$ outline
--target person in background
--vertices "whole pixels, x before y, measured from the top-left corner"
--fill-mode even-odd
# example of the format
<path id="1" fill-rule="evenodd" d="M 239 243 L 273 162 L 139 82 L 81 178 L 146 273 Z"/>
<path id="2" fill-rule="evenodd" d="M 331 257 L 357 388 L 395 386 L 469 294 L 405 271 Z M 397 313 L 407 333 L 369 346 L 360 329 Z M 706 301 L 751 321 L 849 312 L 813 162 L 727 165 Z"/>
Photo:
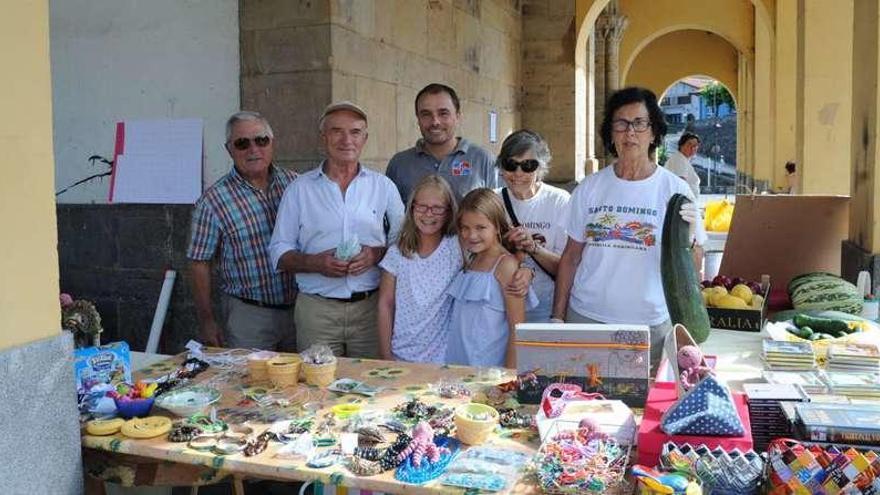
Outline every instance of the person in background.
<path id="1" fill-rule="evenodd" d="M 525 311 L 537 305 L 537 299 L 531 288 L 525 298 L 508 294 L 502 289 L 511 282 L 519 264 L 518 258 L 511 253 L 512 247 L 504 241 L 511 227 L 507 219 L 501 200 L 493 190 L 481 187 L 468 193 L 460 204 L 457 222 L 461 242 L 468 254 L 464 268 L 453 280 L 447 293 L 453 298 L 446 355 L 446 363 L 473 366 L 502 366 L 516 369 L 515 325 L 525 322 Z"/>
<path id="2" fill-rule="evenodd" d="M 269 258 L 268 247 L 274 226 L 278 207 L 285 189 L 296 177 L 295 172 L 273 165 L 274 136 L 268 121 L 256 112 L 243 111 L 234 114 L 227 120 L 225 148 L 234 162 L 231 171 L 206 190 L 197 202 L 192 217 L 191 238 L 187 254 L 191 264 L 192 285 L 199 324 L 199 338 L 205 345 L 294 351 L 296 339 L 292 310 L 297 291 L 292 276 L 275 270 Z M 220 266 L 221 302 L 225 315 L 222 328 L 212 308 L 212 274 L 214 262 Z"/>
<path id="3" fill-rule="evenodd" d="M 507 239 L 517 251 L 525 253 L 525 264 L 535 270 L 534 289 L 538 299 L 538 306 L 528 311 L 525 318 L 529 322 L 549 322 L 555 287 L 555 279 L 561 254 L 566 244 L 565 228 L 568 218 L 570 194 L 566 191 L 542 182 L 548 172 L 551 155 L 546 141 L 536 132 L 524 128 L 510 134 L 503 142 L 496 164 L 507 187 L 495 190 L 503 199 L 508 218 L 514 226 L 507 234 Z"/>
<path id="4" fill-rule="evenodd" d="M 785 163 L 786 177 L 786 192 L 789 194 L 799 194 L 799 179 L 798 174 L 796 170 L 796 165 L 794 161 L 789 161 Z"/>
<path id="5" fill-rule="evenodd" d="M 695 198 L 699 198 L 700 192 L 700 178 L 690 162 L 699 150 L 701 143 L 700 137 L 696 134 L 691 132 L 684 132 L 678 142 L 678 149 L 670 155 L 665 164 L 666 169 L 685 180 L 690 187 L 693 193 Z"/>
<path id="6" fill-rule="evenodd" d="M 404 208 L 397 190 L 388 178 L 363 166 L 358 160 L 368 138 L 367 113 L 353 102 L 341 101 L 326 107 L 319 122 L 320 136 L 328 157 L 318 167 L 302 175 L 284 194 L 269 249 L 273 266 L 286 273 L 295 274 L 300 289 L 294 313 L 297 330 L 297 347 L 301 352 L 314 344 L 326 344 L 339 356 L 374 358 L 380 354 L 377 327 L 377 297 L 380 275 L 377 265 L 384 255 L 386 247 L 397 239 L 404 214 Z"/>
<path id="7" fill-rule="evenodd" d="M 676 192 L 691 199 L 678 213 L 690 224 L 692 237 L 702 245 L 703 239 L 696 239 L 701 218 L 694 202 L 693 192 L 684 181 L 655 162 L 651 157 L 665 135 L 666 123 L 654 93 L 644 88 L 628 87 L 611 94 L 600 131 L 605 146 L 617 159 L 613 164 L 585 178 L 572 193 L 567 245 L 560 260 L 554 301 L 553 320 L 574 323 L 640 324 L 650 326 L 652 368 L 659 363 L 666 336 L 672 329 L 663 291 L 660 270 L 662 227 L 669 200 Z"/>
<path id="8" fill-rule="evenodd" d="M 438 174 L 449 182 L 458 201 L 471 190 L 481 187 L 495 188 L 499 185 L 492 155 L 484 149 L 457 135 L 462 117 L 459 98 L 454 89 L 444 84 L 432 83 L 420 90 L 415 99 L 415 112 L 422 137 L 413 147 L 395 154 L 388 163 L 386 174 L 396 185 L 402 198 L 408 199 L 417 183 L 424 177 L 431 174 Z"/>

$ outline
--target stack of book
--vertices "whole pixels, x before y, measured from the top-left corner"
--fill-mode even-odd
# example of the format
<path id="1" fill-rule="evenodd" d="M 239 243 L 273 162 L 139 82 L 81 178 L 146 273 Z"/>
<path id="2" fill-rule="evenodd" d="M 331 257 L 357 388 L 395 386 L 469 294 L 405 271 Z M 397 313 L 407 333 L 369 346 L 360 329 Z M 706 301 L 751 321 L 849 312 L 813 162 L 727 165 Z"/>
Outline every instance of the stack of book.
<path id="1" fill-rule="evenodd" d="M 869 372 L 853 372 L 825 371 L 824 376 L 825 380 L 832 394 L 844 395 L 851 398 L 880 398 L 880 379 L 877 374 Z"/>
<path id="2" fill-rule="evenodd" d="M 792 424 L 787 419 L 782 407 L 782 402 L 809 402 L 810 398 L 800 385 L 786 384 L 756 383 L 745 383 L 743 388 L 748 400 L 749 413 L 754 449 L 759 452 L 764 451 L 772 440 L 779 437 L 790 438 L 793 434 Z"/>
<path id="3" fill-rule="evenodd" d="M 767 368 L 771 370 L 809 370 L 818 368 L 813 349 L 811 342 L 795 342 L 779 341 L 768 339 L 763 340 L 763 350 L 762 357 Z"/>
<path id="4" fill-rule="evenodd" d="M 810 441 L 873 446 L 880 446 L 880 405 L 866 404 L 838 404 L 804 403 L 795 405 L 799 430 L 804 440 Z"/>
<path id="5" fill-rule="evenodd" d="M 804 389 L 808 394 L 825 394 L 829 391 L 825 382 L 821 377 L 818 371 L 763 371 L 763 378 L 767 383 L 776 384 L 787 384 L 798 385 Z"/>
<path id="6" fill-rule="evenodd" d="M 880 373 L 880 352 L 876 345 L 868 344 L 834 342 L 829 345 L 827 371 L 854 371 L 874 373 L 875 374 Z"/>

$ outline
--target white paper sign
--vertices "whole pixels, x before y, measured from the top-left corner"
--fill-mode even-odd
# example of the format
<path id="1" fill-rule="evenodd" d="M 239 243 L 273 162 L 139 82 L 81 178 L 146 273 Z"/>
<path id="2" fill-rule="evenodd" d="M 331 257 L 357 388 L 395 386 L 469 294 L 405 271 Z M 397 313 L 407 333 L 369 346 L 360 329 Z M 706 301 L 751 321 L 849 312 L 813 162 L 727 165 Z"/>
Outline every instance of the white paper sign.
<path id="1" fill-rule="evenodd" d="M 168 119 L 160 120 L 125 121 L 122 153 L 116 156 L 110 201 L 114 203 L 151 203 L 192 204 L 200 197 L 202 184 L 203 123 L 200 119 Z"/>

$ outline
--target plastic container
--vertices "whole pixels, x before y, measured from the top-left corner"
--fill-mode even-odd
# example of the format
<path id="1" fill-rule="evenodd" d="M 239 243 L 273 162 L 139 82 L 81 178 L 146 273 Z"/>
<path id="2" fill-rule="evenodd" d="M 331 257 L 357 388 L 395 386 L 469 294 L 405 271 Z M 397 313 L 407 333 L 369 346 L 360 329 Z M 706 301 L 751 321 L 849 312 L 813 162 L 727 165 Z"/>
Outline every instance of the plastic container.
<path id="1" fill-rule="evenodd" d="M 302 366 L 306 383 L 310 385 L 321 387 L 325 387 L 331 384 L 335 379 L 336 375 L 337 361 L 335 360 L 329 363 L 317 365 L 308 363 L 302 363 Z"/>
<path id="2" fill-rule="evenodd" d="M 178 416 L 183 417 L 189 417 L 196 414 L 204 414 L 212 404 L 218 402 L 221 398 L 221 393 L 217 390 L 213 388 L 201 386 L 195 386 L 174 390 L 166 393 L 160 396 L 158 403 L 159 407 L 168 410 Z"/>
<path id="3" fill-rule="evenodd" d="M 459 406 L 455 411 L 454 419 L 457 431 L 456 436 L 462 442 L 471 445 L 478 445 L 485 442 L 498 424 L 499 420 L 499 414 L 495 409 L 485 404 L 474 403 L 470 403 Z M 484 414 L 487 419 L 474 419 L 474 416 L 479 416 Z"/>
<path id="4" fill-rule="evenodd" d="M 302 361 L 299 356 L 291 355 L 282 355 L 270 359 L 266 361 L 266 369 L 269 380 L 277 387 L 283 387 L 297 384 Z"/>
<path id="5" fill-rule="evenodd" d="M 116 405 L 118 417 L 119 416 L 125 419 L 130 419 L 136 417 L 144 417 L 148 416 L 154 403 L 155 399 L 153 396 L 148 398 L 132 399 L 119 400 L 121 399 L 114 399 Z"/>

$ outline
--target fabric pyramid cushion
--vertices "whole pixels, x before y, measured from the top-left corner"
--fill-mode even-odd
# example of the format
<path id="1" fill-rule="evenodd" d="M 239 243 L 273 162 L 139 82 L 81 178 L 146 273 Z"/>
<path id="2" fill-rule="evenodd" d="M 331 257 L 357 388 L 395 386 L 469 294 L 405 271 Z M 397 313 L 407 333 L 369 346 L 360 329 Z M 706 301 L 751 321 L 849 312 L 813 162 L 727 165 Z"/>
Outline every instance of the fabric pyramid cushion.
<path id="1" fill-rule="evenodd" d="M 744 426 L 738 414 L 729 389 L 724 385 L 720 383 L 712 376 L 707 376 L 666 411 L 661 420 L 661 428 L 666 434 L 674 435 L 741 436 L 744 432 Z"/>

